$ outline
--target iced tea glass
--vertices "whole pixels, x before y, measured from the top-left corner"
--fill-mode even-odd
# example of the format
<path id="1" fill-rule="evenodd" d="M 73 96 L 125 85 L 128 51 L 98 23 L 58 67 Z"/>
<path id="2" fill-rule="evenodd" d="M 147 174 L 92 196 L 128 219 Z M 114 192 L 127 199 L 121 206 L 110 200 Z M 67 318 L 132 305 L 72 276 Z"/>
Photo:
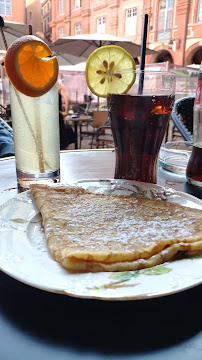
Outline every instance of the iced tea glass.
<path id="1" fill-rule="evenodd" d="M 31 182 L 51 182 L 59 180 L 60 168 L 60 156 L 59 133 L 59 119 L 58 96 L 57 84 L 49 91 L 45 94 L 39 97 L 30 97 L 18 92 L 10 83 L 10 92 L 11 110 L 15 152 L 16 165 L 18 185 L 20 189 L 28 188 Z"/>
<path id="2" fill-rule="evenodd" d="M 135 82 L 127 94 L 121 95 L 110 93 L 110 83 L 109 86 L 108 105 L 112 131 L 115 147 L 116 161 L 114 178 L 119 179 L 126 179 L 152 183 L 156 183 L 156 175 L 158 156 L 159 152 L 168 124 L 175 99 L 175 74 L 171 72 L 141 71 L 136 71 L 136 78 Z M 131 76 L 131 70 L 126 71 L 127 76 Z"/>

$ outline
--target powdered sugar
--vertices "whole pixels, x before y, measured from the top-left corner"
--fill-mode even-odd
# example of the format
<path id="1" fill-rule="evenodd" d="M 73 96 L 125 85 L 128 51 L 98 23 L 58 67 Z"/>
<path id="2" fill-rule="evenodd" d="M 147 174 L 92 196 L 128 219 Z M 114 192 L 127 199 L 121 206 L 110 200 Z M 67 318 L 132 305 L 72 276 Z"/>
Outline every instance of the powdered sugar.
<path id="1" fill-rule="evenodd" d="M 170 240 L 177 239 L 177 241 L 187 240 L 194 235 L 194 216 L 188 222 L 186 214 L 182 212 L 175 214 L 176 210 L 169 207 L 159 210 L 154 207 L 148 207 L 140 203 L 136 200 L 129 201 L 128 198 L 111 197 L 107 202 L 102 196 L 98 196 L 96 201 L 89 201 L 89 197 L 82 195 L 77 201 L 72 202 L 66 207 L 61 209 L 60 213 L 54 215 L 54 236 L 59 241 L 67 237 L 70 247 L 77 249 L 88 246 L 89 250 L 102 251 L 113 249 L 113 251 L 129 251 L 140 248 L 145 248 L 150 246 L 161 240 Z M 53 230 L 52 224 L 48 221 L 46 225 L 46 232 L 48 236 Z"/>

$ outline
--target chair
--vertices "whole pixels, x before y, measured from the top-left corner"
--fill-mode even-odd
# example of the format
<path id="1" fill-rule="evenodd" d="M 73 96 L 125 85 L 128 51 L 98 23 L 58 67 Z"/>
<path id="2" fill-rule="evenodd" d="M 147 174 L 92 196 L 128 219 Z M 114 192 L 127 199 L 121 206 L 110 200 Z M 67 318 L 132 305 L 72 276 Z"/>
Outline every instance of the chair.
<path id="1" fill-rule="evenodd" d="M 84 98 L 84 102 L 86 103 L 85 114 L 87 115 L 90 111 L 91 102 L 93 99 L 90 95 L 86 95 L 85 93 Z"/>
<path id="2" fill-rule="evenodd" d="M 171 115 L 174 125 L 172 132 L 172 140 L 176 133 L 176 130 L 178 130 L 181 136 L 187 141 L 193 141 L 193 109 L 195 97 L 185 97 L 175 101 L 175 102 Z"/>
<path id="3" fill-rule="evenodd" d="M 99 127 L 105 124 L 108 118 L 108 111 L 93 111 L 93 121 L 91 125 L 91 129 L 83 129 L 82 122 L 80 125 L 80 149 L 81 147 L 81 143 L 84 137 L 91 137 L 91 143 L 90 141 L 91 149 L 93 145 L 93 141 L 97 134 L 97 131 Z"/>
<path id="4" fill-rule="evenodd" d="M 111 146 L 109 147 L 114 147 L 113 134 L 112 136 L 111 126 L 109 125 L 105 125 L 100 127 L 99 127 L 97 131 L 96 138 L 96 148 L 102 147 L 103 149 L 106 145 L 107 149 L 109 144 Z"/>

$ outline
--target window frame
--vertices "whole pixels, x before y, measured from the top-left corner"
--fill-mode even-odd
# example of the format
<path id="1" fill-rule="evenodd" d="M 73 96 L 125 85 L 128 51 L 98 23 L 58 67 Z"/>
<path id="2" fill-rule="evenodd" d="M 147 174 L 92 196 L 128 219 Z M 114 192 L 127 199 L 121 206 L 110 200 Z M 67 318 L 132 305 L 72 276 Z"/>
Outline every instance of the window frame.
<path id="1" fill-rule="evenodd" d="M 197 23 L 201 23 L 202 21 L 202 0 L 199 0 L 198 3 L 197 12 L 197 16 L 196 21 Z"/>
<path id="2" fill-rule="evenodd" d="M 159 0 L 158 18 L 157 33 L 157 41 L 165 41 L 170 39 L 170 35 L 172 26 L 172 20 L 173 4 L 173 0 Z M 161 2 L 165 2 L 165 6 L 161 8 Z M 162 23 L 163 25 L 163 29 L 161 29 Z"/>
<path id="3" fill-rule="evenodd" d="M 58 3 L 58 14 L 60 15 L 64 14 L 64 0 L 59 0 Z"/>
<path id="4" fill-rule="evenodd" d="M 81 35 L 82 31 L 82 28 L 81 23 L 76 23 L 75 25 L 75 35 Z M 80 31 L 76 29 L 78 27 L 80 27 Z"/>
<path id="5" fill-rule="evenodd" d="M 59 30 L 59 38 L 63 38 L 65 35 L 65 28 L 64 27 L 60 27 Z M 62 29 L 63 35 L 61 36 L 60 32 L 61 32 Z"/>
<path id="6" fill-rule="evenodd" d="M 97 19 L 97 33 L 101 34 L 105 33 L 106 18 L 105 16 L 99 16 Z M 98 31 L 98 28 L 102 28 L 100 29 L 104 28 L 104 32 L 100 31 L 102 32 Z M 99 22 L 100 20 L 100 24 Z"/>
<path id="7" fill-rule="evenodd" d="M 81 7 L 81 0 L 75 0 L 75 9 L 80 9 Z M 79 3 L 79 4 L 76 3 L 80 2 Z"/>
<path id="8" fill-rule="evenodd" d="M 11 16 L 12 14 L 12 7 L 11 0 L 0 0 L 0 9 L 1 9 L 4 8 L 4 10 L 2 11 L 0 10 L 0 12 L 2 15 Z M 9 11 L 7 11 L 7 7 L 9 6 Z M 2 8 L 1 7 L 2 5 Z"/>
<path id="9" fill-rule="evenodd" d="M 125 36 L 127 36 L 136 35 L 137 21 L 137 7 L 133 7 L 133 8 L 126 9 L 125 18 Z M 130 23 L 132 22 L 133 26 L 134 27 L 131 27 Z M 131 31 L 128 30 L 131 29 Z M 131 20 L 126 20 L 129 19 Z"/>

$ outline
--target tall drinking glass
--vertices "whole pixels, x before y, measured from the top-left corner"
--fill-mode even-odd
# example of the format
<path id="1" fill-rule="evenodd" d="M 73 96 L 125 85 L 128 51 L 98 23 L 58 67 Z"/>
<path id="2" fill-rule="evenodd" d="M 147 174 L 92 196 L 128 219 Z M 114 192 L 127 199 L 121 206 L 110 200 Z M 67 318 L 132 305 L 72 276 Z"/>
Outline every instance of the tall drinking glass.
<path id="1" fill-rule="evenodd" d="M 29 187 L 30 183 L 38 181 L 54 181 L 59 178 L 60 168 L 60 156 L 59 133 L 59 122 L 58 95 L 57 84 L 47 93 L 39 97 L 30 97 L 18 92 L 10 83 L 10 94 L 12 123 L 14 139 L 17 178 L 19 187 Z"/>
<path id="2" fill-rule="evenodd" d="M 108 105 L 112 131 L 115 147 L 116 160 L 114 177 L 117 179 L 125 179 L 134 180 L 151 183 L 156 183 L 156 170 L 159 150 L 167 128 L 175 98 L 175 74 L 171 72 L 136 71 L 136 81 L 126 95 L 118 95 L 110 92 L 110 83 L 109 86 Z M 132 70 L 122 71 L 120 77 L 132 77 Z"/>

